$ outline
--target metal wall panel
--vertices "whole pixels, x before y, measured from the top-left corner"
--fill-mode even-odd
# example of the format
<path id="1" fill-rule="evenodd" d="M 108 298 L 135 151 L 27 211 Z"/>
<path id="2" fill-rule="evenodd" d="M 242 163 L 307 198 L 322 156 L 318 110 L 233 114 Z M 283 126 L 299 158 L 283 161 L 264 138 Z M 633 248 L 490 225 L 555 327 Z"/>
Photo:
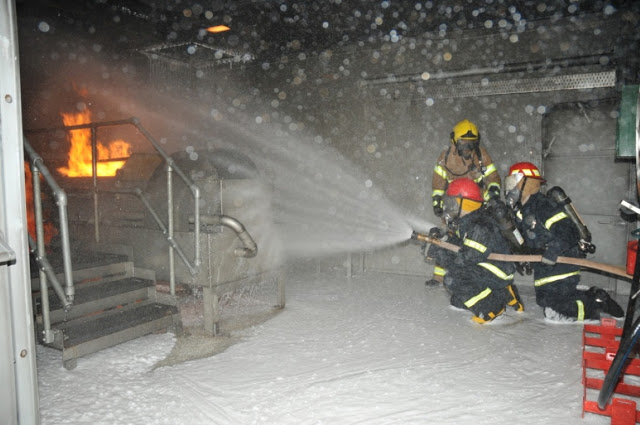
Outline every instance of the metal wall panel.
<path id="1" fill-rule="evenodd" d="M 4 0 L 0 4 L 0 108 L 0 237 L 3 242 L 3 250 L 12 249 L 16 260 L 0 261 L 0 383 L 0 417 L 4 425 L 40 423 L 39 414 L 35 357 L 35 344 L 31 298 L 26 230 L 26 208 L 24 179 L 21 104 L 19 77 L 17 31 L 14 1 Z"/>
<path id="2" fill-rule="evenodd" d="M 618 101 L 612 99 L 585 103 L 569 103 L 552 108 L 543 121 L 543 137 L 544 161 L 542 165 L 548 187 L 559 186 L 563 188 L 592 233 L 593 241 L 597 247 L 596 253 L 588 256 L 590 260 L 617 265 L 624 265 L 626 260 L 626 248 L 629 226 L 619 215 L 619 201 L 625 199 L 632 185 L 630 178 L 630 168 L 632 164 L 628 162 L 619 162 L 615 160 L 616 113 L 618 106 Z M 615 279 L 584 270 L 582 280 L 584 284 L 616 287 Z"/>

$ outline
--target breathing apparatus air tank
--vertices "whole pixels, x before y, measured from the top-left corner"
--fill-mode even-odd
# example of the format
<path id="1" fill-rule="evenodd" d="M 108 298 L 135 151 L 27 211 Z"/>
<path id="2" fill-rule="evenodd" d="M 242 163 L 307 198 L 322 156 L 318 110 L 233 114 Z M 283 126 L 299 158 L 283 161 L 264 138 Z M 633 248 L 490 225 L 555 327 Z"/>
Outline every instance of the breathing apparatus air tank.
<path id="1" fill-rule="evenodd" d="M 508 240 L 512 247 L 517 251 L 524 245 L 524 239 L 523 237 L 515 225 L 510 209 L 505 203 L 499 200 L 490 200 L 487 205 L 491 211 L 492 215 L 499 227 L 501 234 Z"/>
<path id="2" fill-rule="evenodd" d="M 579 245 L 581 250 L 586 253 L 595 253 L 596 249 L 595 245 L 591 243 L 592 236 L 586 225 L 572 204 L 571 200 L 561 187 L 555 186 L 547 191 L 547 195 L 559 204 L 563 206 L 565 213 L 568 215 L 578 228 L 580 239 Z"/>

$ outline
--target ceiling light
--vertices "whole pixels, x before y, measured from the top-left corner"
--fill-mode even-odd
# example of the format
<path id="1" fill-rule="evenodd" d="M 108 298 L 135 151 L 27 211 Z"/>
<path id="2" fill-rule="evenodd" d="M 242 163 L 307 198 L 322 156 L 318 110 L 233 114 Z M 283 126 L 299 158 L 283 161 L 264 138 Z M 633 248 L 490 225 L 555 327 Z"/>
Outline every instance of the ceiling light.
<path id="1" fill-rule="evenodd" d="M 207 28 L 207 31 L 211 33 L 218 33 L 228 31 L 231 29 L 228 26 L 224 25 L 217 25 L 215 26 L 214 26 Z"/>

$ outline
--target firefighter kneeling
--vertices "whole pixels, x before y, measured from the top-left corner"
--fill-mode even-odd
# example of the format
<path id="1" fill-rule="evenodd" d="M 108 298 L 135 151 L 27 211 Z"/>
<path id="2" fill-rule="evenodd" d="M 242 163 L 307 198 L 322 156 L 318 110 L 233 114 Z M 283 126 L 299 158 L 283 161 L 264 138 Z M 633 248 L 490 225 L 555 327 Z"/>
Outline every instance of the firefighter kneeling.
<path id="1" fill-rule="evenodd" d="M 491 253 L 510 254 L 510 247 L 508 242 L 503 236 L 490 211 L 483 207 L 484 201 L 480 188 L 472 179 L 462 178 L 453 181 L 447 188 L 443 202 L 443 216 L 449 228 L 454 235 L 447 241 L 461 247 L 457 253 L 432 243 L 427 252 L 427 257 L 434 259 L 438 264 L 442 264 L 448 271 L 444 278 L 444 285 L 451 295 L 451 306 L 469 310 L 474 314 L 472 320 L 477 323 L 486 323 L 501 315 L 508 306 L 517 311 L 524 311 L 524 306 L 513 282 L 515 266 L 512 262 L 497 261 L 487 259 Z"/>
<path id="2" fill-rule="evenodd" d="M 570 207 L 570 201 L 559 188 L 553 188 L 547 194 L 541 193 L 541 186 L 546 183 L 537 167 L 529 162 L 519 162 L 510 167 L 509 174 L 505 179 L 505 198 L 507 203 L 514 212 L 516 225 L 523 236 L 527 247 L 542 254 L 542 262 L 532 264 L 537 304 L 543 308 L 544 315 L 548 320 L 565 321 L 599 320 L 604 313 L 617 318 L 625 316 L 620 306 L 604 289 L 594 286 L 586 290 L 580 289 L 580 266 L 556 262 L 559 256 L 581 258 L 585 256 L 585 252 L 592 252 L 596 249 L 590 242 L 591 236 L 584 224 L 578 225 L 572 219 L 578 215 Z"/>

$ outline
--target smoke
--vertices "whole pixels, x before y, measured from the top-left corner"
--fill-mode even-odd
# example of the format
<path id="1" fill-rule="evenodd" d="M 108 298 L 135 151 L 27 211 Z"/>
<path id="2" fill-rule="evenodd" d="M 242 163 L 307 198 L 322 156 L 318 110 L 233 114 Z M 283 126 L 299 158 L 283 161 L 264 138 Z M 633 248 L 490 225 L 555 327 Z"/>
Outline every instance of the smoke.
<path id="1" fill-rule="evenodd" d="M 346 252 L 361 252 L 393 245 L 408 240 L 414 228 L 430 228 L 429 224 L 407 216 L 400 207 L 389 202 L 376 183 L 319 136 L 289 126 L 272 118 L 271 114 L 256 107 L 238 107 L 234 93 L 246 91 L 246 87 L 235 88 L 232 83 L 221 93 L 201 82 L 202 90 L 192 90 L 191 82 L 175 81 L 168 87 L 160 87 L 139 78 L 140 71 L 134 65 L 122 63 L 112 65 L 91 53 L 92 60 L 66 61 L 57 74 L 49 74 L 48 84 L 44 84 L 40 96 L 31 96 L 25 109 L 26 121 L 59 126 L 57 122 L 61 109 L 89 107 L 98 120 L 118 120 L 136 116 L 141 123 L 161 144 L 167 153 L 182 152 L 197 156 L 198 152 L 231 149 L 242 153 L 253 160 L 270 190 L 268 202 L 256 207 L 252 215 L 263 217 L 262 224 L 271 228 L 260 236 L 262 247 L 266 243 L 271 251 L 281 251 L 288 257 L 328 255 Z"/>

